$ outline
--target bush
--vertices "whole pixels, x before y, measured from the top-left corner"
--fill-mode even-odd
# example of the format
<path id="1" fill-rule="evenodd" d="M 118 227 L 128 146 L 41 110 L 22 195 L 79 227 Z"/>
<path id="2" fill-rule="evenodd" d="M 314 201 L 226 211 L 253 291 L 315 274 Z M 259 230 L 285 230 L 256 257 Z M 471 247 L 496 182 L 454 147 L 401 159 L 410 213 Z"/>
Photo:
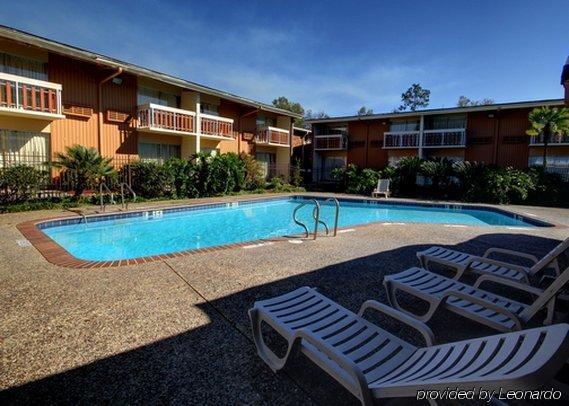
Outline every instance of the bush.
<path id="1" fill-rule="evenodd" d="M 535 185 L 531 176 L 523 171 L 514 169 L 510 167 L 506 168 L 488 167 L 485 173 L 481 193 L 481 200 L 487 202 L 504 204 L 515 203 L 520 203 L 526 200 L 531 192 L 535 189 Z"/>
<path id="2" fill-rule="evenodd" d="M 34 196 L 40 189 L 45 188 L 49 183 L 50 176 L 48 171 L 38 169 L 34 167 L 26 165 L 17 165 L 11 167 L 5 168 L 0 171 L 0 188 L 2 192 L 0 196 L 0 200 L 5 201 L 19 202 L 28 200 Z"/>
<path id="3" fill-rule="evenodd" d="M 451 192 L 451 187 L 453 172 L 453 162 L 447 158 L 436 158 L 431 160 L 423 161 L 420 167 L 420 173 L 427 177 L 430 182 L 429 187 L 431 196 L 442 197 L 448 197 Z"/>
<path id="4" fill-rule="evenodd" d="M 265 176 L 262 168 L 260 164 L 251 156 L 242 152 L 239 157 L 243 164 L 245 174 L 244 183 L 244 188 L 247 190 L 256 190 L 264 187 L 265 183 Z"/>
<path id="5" fill-rule="evenodd" d="M 369 195 L 377 185 L 380 174 L 379 172 L 368 168 L 362 170 L 355 165 L 351 164 L 344 168 L 335 168 L 332 173 L 333 178 L 339 181 L 342 185 L 345 192 L 351 194 L 358 194 Z"/>
<path id="6" fill-rule="evenodd" d="M 189 161 L 174 157 L 167 160 L 164 164 L 164 168 L 167 173 L 168 177 L 171 180 L 173 196 L 177 198 L 182 198 L 188 196 L 190 188 L 189 182 L 192 172 L 192 168 Z"/>
<path id="7" fill-rule="evenodd" d="M 292 168 L 291 179 L 291 184 L 294 186 L 298 187 L 302 185 L 303 180 L 301 168 L 301 164 L 300 160 L 296 159 L 294 163 Z"/>
<path id="8" fill-rule="evenodd" d="M 304 192 L 305 190 L 304 188 L 286 183 L 282 177 L 277 176 L 272 178 L 267 184 L 267 189 L 273 192 L 278 193 L 285 193 Z"/>
<path id="9" fill-rule="evenodd" d="M 397 191 L 400 196 L 409 196 L 416 195 L 417 189 L 417 178 L 423 162 L 419 157 L 405 157 L 398 162 L 397 167 Z"/>
<path id="10" fill-rule="evenodd" d="M 155 162 L 147 161 L 139 161 L 122 168 L 124 172 L 130 169 L 132 178 L 132 188 L 137 194 L 143 197 L 152 198 L 168 196 L 172 195 L 173 189 L 173 178 L 166 166 Z"/>

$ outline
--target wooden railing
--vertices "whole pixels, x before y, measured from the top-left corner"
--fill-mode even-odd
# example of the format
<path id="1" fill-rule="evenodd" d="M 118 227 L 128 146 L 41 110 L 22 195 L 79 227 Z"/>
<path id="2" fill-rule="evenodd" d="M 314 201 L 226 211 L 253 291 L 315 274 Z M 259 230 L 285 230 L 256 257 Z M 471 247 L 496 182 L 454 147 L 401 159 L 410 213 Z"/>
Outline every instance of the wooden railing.
<path id="1" fill-rule="evenodd" d="M 463 127 L 462 129 L 446 129 L 428 130 L 424 130 L 423 135 L 423 147 L 464 147 L 466 144 L 466 131 Z"/>
<path id="2" fill-rule="evenodd" d="M 555 135 L 551 135 L 549 141 L 548 140 L 548 145 L 562 144 L 569 144 L 569 135 L 553 134 Z M 532 136 L 530 139 L 530 144 L 533 145 L 543 145 L 543 141 L 544 141 L 543 135 L 538 135 L 540 136 Z"/>
<path id="3" fill-rule="evenodd" d="M 233 131 L 233 119 L 205 114 L 200 114 L 201 130 L 202 135 L 219 137 L 231 139 L 235 138 Z"/>
<path id="4" fill-rule="evenodd" d="M 315 150 L 347 150 L 347 136 L 340 134 L 331 134 L 329 135 L 319 135 L 315 137 Z"/>
<path id="5" fill-rule="evenodd" d="M 61 85 L 54 83 L 22 77 L 4 73 L 0 73 L 0 107 L 6 111 L 7 109 L 22 110 L 30 112 L 53 114 L 61 114 Z"/>
<path id="6" fill-rule="evenodd" d="M 195 113 L 191 111 L 185 110 L 149 103 L 138 107 L 138 128 L 144 129 L 145 128 L 180 132 L 195 133 Z"/>
<path id="7" fill-rule="evenodd" d="M 255 142 L 259 144 L 272 144 L 286 146 L 290 146 L 290 136 L 289 131 L 284 129 L 269 126 L 259 129 L 255 137 Z"/>
<path id="8" fill-rule="evenodd" d="M 384 132 L 384 148 L 417 148 L 419 145 L 419 131 L 404 131 L 400 132 Z"/>

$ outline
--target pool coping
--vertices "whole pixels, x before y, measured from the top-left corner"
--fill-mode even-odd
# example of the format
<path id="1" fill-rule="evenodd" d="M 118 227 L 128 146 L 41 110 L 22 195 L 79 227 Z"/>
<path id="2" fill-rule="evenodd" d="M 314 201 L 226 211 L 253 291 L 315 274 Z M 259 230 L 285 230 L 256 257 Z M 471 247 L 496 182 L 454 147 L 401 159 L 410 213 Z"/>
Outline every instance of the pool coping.
<path id="1" fill-rule="evenodd" d="M 46 228 L 71 224 L 78 224 L 84 221 L 82 217 L 69 216 L 32 220 L 20 223 L 16 227 L 47 261 L 55 265 L 71 268 L 91 268 L 116 267 L 141 264 L 176 258 L 191 255 L 249 246 L 260 243 L 286 241 L 290 238 L 298 237 L 302 234 L 260 239 L 203 248 L 194 248 L 173 253 L 161 254 L 130 259 L 97 261 L 80 259 L 72 255 L 64 248 L 42 231 Z M 250 198 L 242 200 L 236 200 L 210 203 L 199 203 L 158 208 L 149 208 L 126 212 L 102 213 L 87 216 L 88 221 L 102 221 L 114 218 L 144 217 L 144 213 L 194 211 L 214 208 L 229 207 L 236 203 L 240 205 L 252 204 L 267 201 L 273 201 L 293 198 L 298 199 L 316 199 L 319 203 L 332 197 L 345 202 L 363 202 L 377 204 L 388 204 L 393 203 L 424 207 L 461 208 L 488 210 L 512 217 L 517 218 L 539 227 L 559 227 L 564 228 L 564 226 L 525 216 L 514 212 L 480 204 L 433 202 L 418 202 L 395 199 L 382 199 L 352 196 L 329 196 L 305 194 L 291 194 L 268 197 Z M 376 222 L 338 228 L 338 230 L 349 229 L 355 229 L 391 222 Z M 441 223 L 440 226 L 449 226 Z"/>

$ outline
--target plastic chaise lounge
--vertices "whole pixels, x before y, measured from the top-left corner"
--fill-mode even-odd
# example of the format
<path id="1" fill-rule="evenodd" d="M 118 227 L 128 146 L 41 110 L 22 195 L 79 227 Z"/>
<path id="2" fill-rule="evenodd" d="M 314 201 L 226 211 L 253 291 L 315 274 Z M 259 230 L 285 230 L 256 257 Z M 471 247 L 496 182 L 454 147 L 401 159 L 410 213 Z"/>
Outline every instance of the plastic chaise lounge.
<path id="1" fill-rule="evenodd" d="M 555 301 L 569 281 L 569 267 L 546 288 L 542 289 L 504 278 L 493 275 L 483 275 L 478 278 L 473 286 L 437 274 L 421 268 L 414 267 L 400 273 L 386 276 L 383 280 L 389 302 L 394 308 L 412 315 L 423 322 L 428 322 L 437 310 L 441 307 L 460 315 L 488 326 L 502 332 L 520 330 L 526 327 L 531 322 L 537 322 L 540 312 L 545 309 L 546 315 L 543 324 L 547 325 L 552 323 L 555 311 Z M 480 285 L 486 282 L 491 282 L 509 290 L 529 293 L 535 299 L 530 305 L 481 289 Z M 415 314 L 401 306 L 398 299 L 398 291 L 407 293 L 428 303 L 429 309 L 422 315 Z"/>
<path id="2" fill-rule="evenodd" d="M 455 279 L 459 280 L 465 272 L 470 271 L 480 275 L 494 275 L 519 281 L 526 283 L 530 283 L 530 278 L 548 268 L 552 268 L 558 276 L 560 272 L 558 258 L 562 254 L 569 249 L 569 237 L 552 250 L 540 260 L 533 255 L 522 252 L 499 248 L 489 248 L 482 257 L 451 249 L 434 246 L 416 253 L 422 267 L 430 270 L 430 264 L 434 263 L 448 267 L 456 271 Z M 490 258 L 494 254 L 501 254 L 526 259 L 534 264 L 530 267 L 522 266 L 509 263 Z"/>
<path id="3" fill-rule="evenodd" d="M 390 180 L 388 179 L 379 179 L 378 182 L 377 187 L 373 190 L 372 195 L 372 197 L 376 197 L 382 195 L 386 197 L 387 199 L 390 195 Z"/>
<path id="4" fill-rule="evenodd" d="M 471 389 L 477 387 L 506 390 L 539 388 L 548 382 L 563 365 L 569 354 L 569 325 L 563 324 L 439 345 L 435 345 L 432 331 L 423 323 L 403 313 L 375 301 L 366 301 L 356 315 L 309 287 L 303 287 L 286 294 L 267 300 L 257 301 L 249 312 L 257 353 L 274 372 L 284 367 L 294 354 L 302 353 L 345 387 L 365 405 L 372 405 L 375 398 L 416 397 L 419 389 L 442 390 L 446 388 Z M 394 318 L 417 330 L 425 339 L 427 346 L 417 347 L 362 318 L 366 309 L 372 309 Z M 287 352 L 281 359 L 265 344 L 262 334 L 262 322 L 270 326 L 288 342 Z"/>

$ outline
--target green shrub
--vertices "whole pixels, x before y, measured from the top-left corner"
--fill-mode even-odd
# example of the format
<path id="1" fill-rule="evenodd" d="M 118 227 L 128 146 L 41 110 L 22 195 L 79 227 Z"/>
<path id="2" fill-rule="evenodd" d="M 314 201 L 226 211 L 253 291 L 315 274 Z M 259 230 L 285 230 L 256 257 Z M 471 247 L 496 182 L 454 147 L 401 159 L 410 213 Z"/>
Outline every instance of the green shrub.
<path id="1" fill-rule="evenodd" d="M 421 162 L 420 173 L 427 177 L 430 181 L 429 189 L 432 196 L 441 197 L 448 197 L 451 192 L 451 184 L 453 172 L 453 162 L 447 158 L 436 158 Z"/>
<path id="2" fill-rule="evenodd" d="M 124 172 L 130 170 L 132 178 L 132 182 L 131 186 L 136 193 L 142 197 L 151 198 L 170 196 L 173 191 L 173 177 L 165 165 L 150 161 L 139 161 L 124 167 L 123 168 Z"/>
<path id="3" fill-rule="evenodd" d="M 292 167 L 291 180 L 291 184 L 294 186 L 298 187 L 302 185 L 303 180 L 301 168 L 301 164 L 300 160 L 296 159 Z"/>
<path id="4" fill-rule="evenodd" d="M 423 161 L 417 157 L 405 157 L 398 162 L 397 167 L 397 184 L 398 186 L 397 191 L 399 195 L 408 196 L 416 195 L 417 189 L 417 176 L 420 172 Z"/>
<path id="5" fill-rule="evenodd" d="M 354 164 L 350 164 L 344 168 L 337 168 L 333 170 L 332 175 L 334 179 L 340 181 L 341 184 L 345 193 L 369 195 L 377 185 L 380 174 L 379 172 L 368 168 L 362 170 Z"/>
<path id="6" fill-rule="evenodd" d="M 264 187 L 265 183 L 265 175 L 261 166 L 253 157 L 244 153 L 240 153 L 239 157 L 243 164 L 245 174 L 244 183 L 244 188 L 247 190 L 256 190 Z"/>
<path id="7" fill-rule="evenodd" d="M 167 173 L 172 185 L 174 197 L 181 198 L 188 196 L 189 184 L 192 168 L 189 161 L 173 157 L 164 162 L 164 168 Z"/>
<path id="8" fill-rule="evenodd" d="M 10 201 L 19 202 L 28 200 L 34 196 L 40 189 L 44 188 L 49 184 L 50 176 L 48 171 L 38 169 L 34 167 L 26 165 L 17 165 L 0 170 L 0 189 L 3 191 L 0 195 L 0 200 L 5 201 Z"/>

